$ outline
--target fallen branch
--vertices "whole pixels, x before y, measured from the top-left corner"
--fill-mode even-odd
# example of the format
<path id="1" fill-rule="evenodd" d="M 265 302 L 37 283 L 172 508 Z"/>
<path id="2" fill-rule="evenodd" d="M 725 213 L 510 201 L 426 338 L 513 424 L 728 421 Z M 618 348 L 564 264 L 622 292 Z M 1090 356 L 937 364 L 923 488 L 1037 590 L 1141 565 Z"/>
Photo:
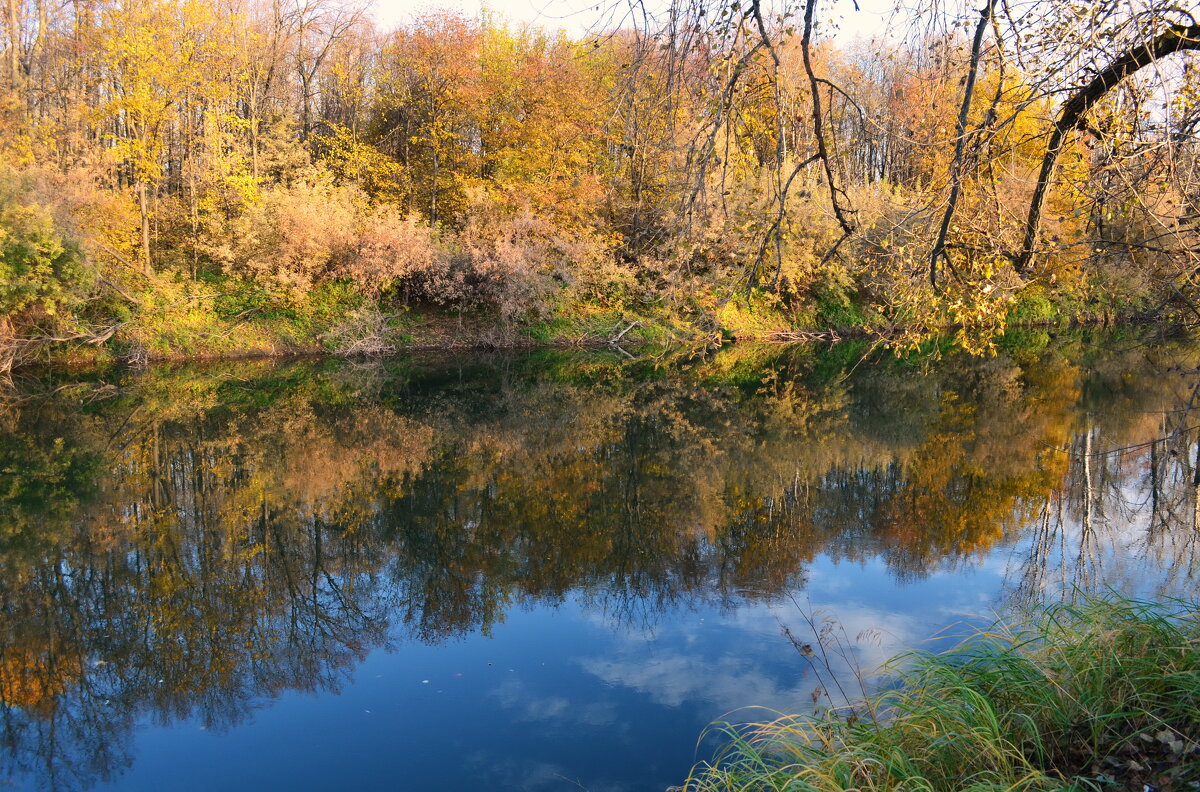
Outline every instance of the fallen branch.
<path id="1" fill-rule="evenodd" d="M 141 274 L 145 272 L 140 265 L 136 265 L 129 260 L 110 246 L 101 244 L 100 249 L 107 253 L 120 263 Z"/>
<path id="2" fill-rule="evenodd" d="M 772 341 L 789 343 L 796 342 L 823 341 L 835 342 L 843 339 L 834 329 L 822 331 L 779 331 L 768 334 L 765 339 Z"/>
<path id="3" fill-rule="evenodd" d="M 129 294 L 111 281 L 103 277 L 99 277 L 98 281 L 101 285 L 109 287 L 121 297 L 130 303 L 136 306 L 142 306 L 142 301 Z"/>
<path id="4" fill-rule="evenodd" d="M 641 321 L 634 321 L 618 334 L 609 340 L 609 344 L 616 345 L 631 330 L 642 325 Z"/>
<path id="5" fill-rule="evenodd" d="M 128 320 L 114 324 L 109 327 L 97 332 L 81 332 L 66 336 L 33 336 L 20 339 L 20 343 L 28 345 L 38 345 L 48 343 L 64 343 L 74 341 L 81 341 L 88 344 L 98 345 L 110 339 L 118 329 L 133 320 Z"/>

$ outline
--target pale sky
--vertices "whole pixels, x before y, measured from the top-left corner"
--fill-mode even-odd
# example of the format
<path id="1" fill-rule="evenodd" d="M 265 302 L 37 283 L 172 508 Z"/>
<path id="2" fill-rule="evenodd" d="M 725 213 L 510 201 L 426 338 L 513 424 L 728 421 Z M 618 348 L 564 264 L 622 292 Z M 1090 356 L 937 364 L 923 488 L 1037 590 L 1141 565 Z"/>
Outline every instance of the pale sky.
<path id="1" fill-rule="evenodd" d="M 562 28 L 572 35 L 581 35 L 600 21 L 604 28 L 619 20 L 619 12 L 614 19 L 614 9 L 624 9 L 633 4 L 629 0 L 374 0 L 374 15 L 381 28 L 387 29 L 433 10 L 456 11 L 471 17 L 478 17 L 485 6 L 492 13 L 513 23 L 532 23 L 548 29 Z M 821 6 L 819 18 L 825 23 L 838 23 L 836 38 L 844 41 L 875 36 L 884 32 L 893 0 L 857 0 L 861 10 L 855 11 L 853 0 L 830 0 Z"/>

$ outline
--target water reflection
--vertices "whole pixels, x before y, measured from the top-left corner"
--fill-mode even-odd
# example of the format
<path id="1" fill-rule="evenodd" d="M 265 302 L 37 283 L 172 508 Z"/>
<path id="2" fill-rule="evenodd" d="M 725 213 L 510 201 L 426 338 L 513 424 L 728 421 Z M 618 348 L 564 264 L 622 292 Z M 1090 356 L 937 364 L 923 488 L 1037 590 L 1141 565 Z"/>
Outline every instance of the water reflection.
<path id="1" fill-rule="evenodd" d="M 30 380 L 0 415 L 0 740 L 6 773 L 51 788 L 81 788 L 118 777 L 134 762 L 134 725 L 192 720 L 218 732 L 243 722 L 260 702 L 288 691 L 337 691 L 368 651 L 393 642 L 435 643 L 470 633 L 487 633 L 515 610 L 579 598 L 609 623 L 629 630 L 651 628 L 664 612 L 694 606 L 779 601 L 802 586 L 815 559 L 882 563 L 901 581 L 1001 563 L 1009 582 L 1000 598 L 1025 601 L 1117 584 L 1138 591 L 1175 592 L 1195 586 L 1200 452 L 1195 440 L 1198 349 L 1187 344 L 1076 338 L 1026 346 L 987 360 L 952 357 L 933 364 L 898 361 L 843 344 L 830 350 L 735 347 L 703 360 L 628 363 L 597 354 L 398 361 L 369 368 L 329 363 L 255 364 Z M 677 704 L 690 693 L 655 682 L 668 677 L 718 689 L 725 674 L 702 663 L 683 668 L 595 657 L 586 670 Z M 492 693 L 533 718 L 572 705 L 561 697 L 536 701 L 512 682 Z M 575 714 L 601 725 L 616 717 L 602 708 Z M 749 680 L 768 693 L 773 682 Z"/>

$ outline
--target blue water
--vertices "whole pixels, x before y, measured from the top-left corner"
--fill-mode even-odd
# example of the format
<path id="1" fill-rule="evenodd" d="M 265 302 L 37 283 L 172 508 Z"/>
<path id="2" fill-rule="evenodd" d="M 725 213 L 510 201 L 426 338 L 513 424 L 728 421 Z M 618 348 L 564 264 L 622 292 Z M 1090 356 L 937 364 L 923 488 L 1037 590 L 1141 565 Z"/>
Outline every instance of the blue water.
<path id="1" fill-rule="evenodd" d="M 913 367 L 886 357 L 861 363 L 839 351 L 776 352 L 747 377 L 735 358 L 650 368 L 598 356 L 409 360 L 367 369 L 331 363 L 90 374 L 63 391 L 67 372 L 24 383 L 29 392 L 0 437 L 0 516 L 8 529 L 0 547 L 0 787 L 23 789 L 204 790 L 666 790 L 721 743 L 706 727 L 839 703 L 878 682 L 876 668 L 901 651 L 941 648 L 1010 609 L 1112 587 L 1149 596 L 1196 594 L 1195 437 L 1178 419 L 1195 385 L 1190 345 L 1051 345 L 1033 351 Z M 786 625 L 796 641 L 829 653 L 814 665 L 782 634 Z"/>
<path id="2" fill-rule="evenodd" d="M 811 691 L 819 684 L 781 636 L 781 622 L 804 633 L 804 624 L 790 600 L 725 608 L 703 605 L 656 614 L 653 625 L 626 625 L 573 597 L 562 605 L 515 608 L 489 636 L 475 634 L 429 646 L 394 637 L 394 646 L 373 651 L 345 676 L 336 694 L 289 693 L 257 703 L 247 722 L 226 730 L 208 730 L 194 720 L 163 727 L 139 727 L 131 750 L 137 761 L 109 788 L 128 790 L 300 789 L 587 790 L 661 790 L 681 782 L 698 756 L 697 740 L 705 726 L 716 719 L 760 719 L 753 706 L 789 711 L 811 705 Z M 882 630 L 879 642 L 859 647 L 864 667 L 885 659 L 896 646 L 914 646 L 968 614 L 984 614 L 1002 580 L 993 569 L 899 585 L 880 564 L 838 564 L 822 558 L 812 565 L 808 585 L 794 593 L 801 605 L 836 617 L 854 637 L 862 629 Z"/>

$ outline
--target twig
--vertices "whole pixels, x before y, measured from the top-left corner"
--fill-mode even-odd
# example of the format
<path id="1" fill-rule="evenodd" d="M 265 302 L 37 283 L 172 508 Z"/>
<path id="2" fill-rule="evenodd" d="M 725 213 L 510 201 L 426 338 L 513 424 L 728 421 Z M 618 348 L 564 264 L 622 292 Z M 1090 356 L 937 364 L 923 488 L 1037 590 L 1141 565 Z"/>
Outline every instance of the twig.
<path id="1" fill-rule="evenodd" d="M 631 330 L 634 328 L 642 325 L 641 320 L 636 320 L 631 323 L 617 335 L 609 340 L 609 344 L 615 345 Z"/>

